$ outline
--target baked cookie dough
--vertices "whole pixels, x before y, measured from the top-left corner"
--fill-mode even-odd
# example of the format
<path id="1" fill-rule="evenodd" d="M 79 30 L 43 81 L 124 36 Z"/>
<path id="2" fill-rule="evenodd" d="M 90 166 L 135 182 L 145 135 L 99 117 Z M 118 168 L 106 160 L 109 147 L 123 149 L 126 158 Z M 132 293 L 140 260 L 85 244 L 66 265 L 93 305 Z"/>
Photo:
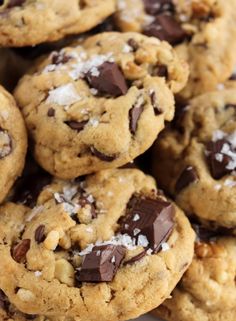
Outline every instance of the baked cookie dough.
<path id="1" fill-rule="evenodd" d="M 0 290 L 0 320 L 3 321 L 31 321 L 29 320 L 37 321 L 76 321 L 74 320 L 67 319 L 69 320 L 67 320 L 63 317 L 46 317 L 37 315 L 27 314 L 21 312 L 14 307 L 10 302 L 2 290 Z"/>
<path id="2" fill-rule="evenodd" d="M 188 98 L 201 94 L 210 90 L 215 90 L 217 84 L 226 80 L 229 76 L 235 62 L 235 56 L 236 44 L 235 39 L 236 35 L 235 16 L 235 0 L 230 0 L 226 1 L 222 0 L 192 0 L 188 1 L 182 0 L 118 0 L 118 11 L 115 16 L 118 27 L 123 31 L 132 31 L 141 32 L 147 35 L 157 37 L 174 45 L 178 54 L 190 64 L 190 75 L 188 83 L 184 90 L 181 92 L 181 96 Z"/>
<path id="3" fill-rule="evenodd" d="M 71 179 L 78 176 L 109 168 L 119 167 L 131 161 L 150 147 L 163 127 L 166 121 L 170 121 L 174 114 L 174 103 L 173 94 L 181 90 L 186 82 L 188 71 L 187 65 L 179 59 L 170 46 L 154 38 L 150 38 L 136 33 L 120 33 L 112 32 L 97 35 L 89 38 L 75 47 L 65 48 L 58 52 L 54 52 L 41 63 L 35 67 L 34 73 L 24 76 L 15 91 L 15 96 L 25 119 L 30 135 L 34 142 L 34 154 L 36 159 L 43 168 L 57 177 L 65 179 Z M 164 72 L 169 75 L 167 80 L 159 75 Z"/>
<path id="4" fill-rule="evenodd" d="M 21 173 L 23 169 L 24 164 L 27 145 L 27 136 L 25 126 L 20 112 L 17 107 L 13 97 L 5 90 L 0 85 L 0 202 L 2 202 L 8 193 L 13 184 L 17 178 Z"/>
<path id="5" fill-rule="evenodd" d="M 195 245 L 195 255 L 192 263 L 180 282 L 172 294 L 170 299 L 167 299 L 160 307 L 153 311 L 153 314 L 167 321 L 231 321 L 236 320 L 236 306 L 235 308 L 236 292 L 235 280 L 236 274 L 236 238 L 230 237 L 217 236 L 210 240 L 198 241 Z"/>
<path id="6" fill-rule="evenodd" d="M 178 107 L 174 122 L 165 130 L 157 141 L 154 148 L 153 155 L 153 173 L 161 187 L 167 192 L 172 195 L 179 206 L 189 215 L 195 215 L 201 219 L 206 220 L 214 224 L 232 228 L 236 228 L 236 203 L 234 195 L 236 188 L 236 180 L 235 176 L 236 162 L 236 120 L 235 116 L 236 108 L 236 93 L 235 89 L 224 89 L 196 97 L 185 104 Z"/>
<path id="7" fill-rule="evenodd" d="M 85 321 L 96 321 L 125 320 L 139 316 L 159 305 L 167 298 L 188 267 L 192 260 L 195 234 L 183 212 L 156 190 L 154 180 L 136 169 L 118 169 L 114 170 L 106 170 L 71 183 L 64 181 L 55 180 L 52 184 L 44 188 L 38 198 L 37 205 L 32 209 L 9 202 L 0 208 L 0 286 L 11 302 L 21 311 L 28 314 L 39 314 L 49 316 L 63 316 Z"/>
<path id="8" fill-rule="evenodd" d="M 4 0 L 0 2 L 0 45 L 8 47 L 29 46 L 38 44 L 43 42 L 54 41 L 60 39 L 69 34 L 75 34 L 85 32 L 99 24 L 107 17 L 113 13 L 115 9 L 115 0 L 72 0 L 68 1 L 60 0 L 53 1 L 43 0 Z"/>

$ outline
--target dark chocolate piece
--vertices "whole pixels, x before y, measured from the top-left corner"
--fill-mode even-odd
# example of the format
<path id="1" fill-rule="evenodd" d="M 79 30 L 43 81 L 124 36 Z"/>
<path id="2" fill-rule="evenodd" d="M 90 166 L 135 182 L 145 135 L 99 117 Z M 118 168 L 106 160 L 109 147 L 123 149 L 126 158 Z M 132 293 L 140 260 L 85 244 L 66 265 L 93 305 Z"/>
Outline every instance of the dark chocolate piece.
<path id="1" fill-rule="evenodd" d="M 110 162 L 114 161 L 117 157 L 117 155 L 106 155 L 99 151 L 97 149 L 92 146 L 90 148 L 91 153 L 95 156 L 101 160 L 108 162 Z"/>
<path id="2" fill-rule="evenodd" d="M 160 15 L 156 17 L 154 21 L 150 24 L 144 27 L 144 34 L 148 35 L 146 36 L 151 36 L 159 38 L 160 40 L 169 42 L 172 45 L 176 45 L 181 43 L 185 40 L 187 36 L 185 31 L 182 28 L 180 24 L 176 21 L 174 17 L 167 15 L 163 14 L 165 15 Z"/>
<path id="3" fill-rule="evenodd" d="M 79 132 L 83 130 L 85 126 L 88 122 L 89 121 L 80 121 L 82 122 L 74 121 L 65 121 L 65 124 L 69 126 L 72 130 L 75 130 Z"/>
<path id="4" fill-rule="evenodd" d="M 23 240 L 12 248 L 12 256 L 13 258 L 16 262 L 21 263 L 25 261 L 26 259 L 26 255 L 28 251 L 30 248 L 30 243 L 31 243 L 30 239 L 23 239 Z"/>
<path id="5" fill-rule="evenodd" d="M 111 245 L 104 245 L 100 246 L 96 246 L 91 250 L 93 251 L 85 256 L 82 263 L 81 270 L 78 272 L 76 277 L 79 282 L 108 282 L 112 281 L 125 255 L 125 249 L 123 246 Z"/>
<path id="6" fill-rule="evenodd" d="M 128 205 L 128 212 L 126 216 L 122 218 L 121 223 L 120 229 L 120 233 L 129 235 L 135 239 L 136 244 L 144 247 L 145 248 L 150 248 L 156 252 L 160 249 L 161 243 L 166 241 L 173 229 L 174 225 L 174 220 L 175 210 L 173 205 L 169 202 L 164 201 L 160 199 L 142 198 L 134 195 L 131 199 Z M 149 244 L 145 244 L 147 240 Z"/>
<path id="7" fill-rule="evenodd" d="M 37 229 L 35 231 L 35 240 L 38 244 L 42 243 L 45 239 L 46 235 L 45 237 L 45 225 L 39 225 Z"/>
<path id="8" fill-rule="evenodd" d="M 103 64 L 95 68 L 97 72 L 93 72 L 95 71 L 93 69 L 88 72 L 85 76 L 87 80 L 91 87 L 97 89 L 100 94 L 107 94 L 114 97 L 115 97 L 127 94 L 128 89 L 125 78 L 122 72 L 117 64 L 112 62 L 104 62 Z"/>
<path id="9" fill-rule="evenodd" d="M 181 192 L 183 189 L 187 187 L 191 184 L 199 180 L 199 178 L 198 174 L 196 170 L 193 166 L 187 166 L 182 172 L 179 177 L 176 183 L 175 189 L 177 193 Z"/>

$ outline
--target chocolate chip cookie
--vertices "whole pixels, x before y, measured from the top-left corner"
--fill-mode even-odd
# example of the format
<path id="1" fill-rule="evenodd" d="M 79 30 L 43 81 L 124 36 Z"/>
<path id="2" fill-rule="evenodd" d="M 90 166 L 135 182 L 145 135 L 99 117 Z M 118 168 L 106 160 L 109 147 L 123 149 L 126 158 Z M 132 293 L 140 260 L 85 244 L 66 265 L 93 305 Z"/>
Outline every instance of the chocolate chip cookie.
<path id="1" fill-rule="evenodd" d="M 150 147 L 164 126 L 165 121 L 169 121 L 173 118 L 174 110 L 173 92 L 179 92 L 186 82 L 188 71 L 186 64 L 182 63 L 169 45 L 158 40 L 134 33 L 120 33 L 112 32 L 97 35 L 89 38 L 75 47 L 65 48 L 58 52 L 54 52 L 40 64 L 36 66 L 34 73 L 24 76 L 15 91 L 15 95 L 25 119 L 29 132 L 34 143 L 34 154 L 36 159 L 43 168 L 52 174 L 60 178 L 69 179 L 82 175 L 109 168 L 119 167 L 131 161 Z M 165 80 L 162 76 L 163 69 L 168 76 Z"/>
<path id="2" fill-rule="evenodd" d="M 225 81 L 229 76 L 235 61 L 235 39 L 236 35 L 235 18 L 235 0 L 230 0 L 226 1 L 222 0 L 202 0 L 198 1 L 194 0 L 189 1 L 181 0 L 119 0 L 118 5 L 118 11 L 116 14 L 116 21 L 119 27 L 123 31 L 132 31 L 141 32 L 149 36 L 153 36 L 167 41 L 173 45 L 180 56 L 188 62 L 190 66 L 190 77 L 187 86 L 181 93 L 186 99 L 200 94 L 210 90 L 215 90 L 217 83 Z"/>
<path id="3" fill-rule="evenodd" d="M 227 227 L 236 227 L 236 204 L 234 196 L 236 185 L 235 175 L 236 163 L 236 117 L 235 113 L 236 101 L 236 94 L 235 89 L 224 89 L 215 92 L 211 92 L 197 97 L 184 104 L 178 106 L 177 112 L 174 121 L 168 129 L 163 132 L 162 136 L 157 142 L 154 149 L 153 162 L 153 172 L 161 186 L 174 197 L 178 205 L 184 209 L 190 215 L 195 215 L 204 220 Z"/>
<path id="4" fill-rule="evenodd" d="M 173 292 L 171 298 L 166 300 L 160 307 L 153 311 L 153 314 L 163 318 L 167 321 L 230 321 L 234 321 L 236 317 L 236 309 L 235 305 L 236 293 L 235 281 L 236 273 L 236 259 L 235 255 L 236 247 L 236 239 L 232 237 L 215 236 L 207 241 L 204 235 L 204 240 L 198 240 L 195 245 L 195 255 L 192 263 L 175 290 Z"/>
<path id="5" fill-rule="evenodd" d="M 0 202 L 2 202 L 8 193 L 13 184 L 22 171 L 24 164 L 27 145 L 27 137 L 24 122 L 12 96 L 0 86 Z"/>
<path id="6" fill-rule="evenodd" d="M 115 0 L 73 0 L 67 1 L 59 0 L 55 1 L 41 0 L 0 0 L 0 45 L 3 46 L 13 47 L 22 46 L 29 46 L 45 42 L 58 40 L 69 34 L 76 34 L 84 32 L 94 27 L 102 22 L 107 17 L 115 11 Z"/>
<path id="7" fill-rule="evenodd" d="M 67 320 L 63 317 L 48 317 L 36 315 L 28 314 L 23 313 L 16 309 L 14 305 L 12 305 L 5 294 L 1 289 L 0 292 L 0 317 L 1 321 L 31 321 L 29 320 L 38 321 L 73 321 L 69 319 Z"/>
<path id="8" fill-rule="evenodd" d="M 21 311 L 28 314 L 39 314 L 49 316 L 64 316 L 68 318 L 77 317 L 81 320 L 101 321 L 124 320 L 136 317 L 150 310 L 167 298 L 191 262 L 195 235 L 187 219 L 179 208 L 170 202 L 157 190 L 153 179 L 134 169 L 118 169 L 114 170 L 106 170 L 73 182 L 55 180 L 40 193 L 36 206 L 31 210 L 25 206 L 8 203 L 0 208 L 0 254 L 2 259 L 0 263 L 0 287 L 12 303 Z"/>

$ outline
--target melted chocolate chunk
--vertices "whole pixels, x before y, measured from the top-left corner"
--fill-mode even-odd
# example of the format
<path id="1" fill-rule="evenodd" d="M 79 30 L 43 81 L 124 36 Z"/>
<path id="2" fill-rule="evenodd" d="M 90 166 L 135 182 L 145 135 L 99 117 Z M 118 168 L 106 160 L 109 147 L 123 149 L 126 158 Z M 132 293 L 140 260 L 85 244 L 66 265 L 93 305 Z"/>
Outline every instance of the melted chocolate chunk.
<path id="1" fill-rule="evenodd" d="M 137 255 L 133 257 L 125 262 L 124 263 L 123 265 L 125 266 L 127 265 L 131 265 L 138 261 L 139 261 L 144 257 L 146 256 L 146 252 L 145 250 L 143 251 Z"/>
<path id="2" fill-rule="evenodd" d="M 116 97 L 121 95 L 125 95 L 127 93 L 128 89 L 125 78 L 122 72 L 119 67 L 116 63 L 108 62 L 104 62 L 104 63 L 96 68 L 92 68 L 85 76 L 88 82 L 91 87 L 97 89 L 100 94 L 107 94 L 111 96 Z"/>
<path id="3" fill-rule="evenodd" d="M 155 65 L 154 71 L 153 69 L 152 75 L 155 76 L 161 77 L 168 78 L 168 70 L 166 65 L 157 65 L 156 67 Z"/>
<path id="4" fill-rule="evenodd" d="M 92 154 L 98 158 L 103 161 L 110 162 L 114 161 L 117 157 L 117 155 L 106 155 L 102 153 L 95 148 L 94 147 L 90 147 L 90 150 Z"/>
<path id="5" fill-rule="evenodd" d="M 165 12 L 174 12 L 174 5 L 172 0 L 143 0 L 144 6 L 146 12 L 151 15 L 156 15 Z"/>
<path id="6" fill-rule="evenodd" d="M 54 53 L 52 56 L 52 64 L 58 65 L 60 64 L 64 64 L 68 62 L 68 61 L 72 58 L 64 53 L 57 52 L 59 53 Z"/>
<path id="7" fill-rule="evenodd" d="M 38 244 L 42 243 L 45 239 L 46 238 L 45 233 L 45 225 L 40 225 L 35 231 L 35 240 Z"/>
<path id="8" fill-rule="evenodd" d="M 123 246 L 109 245 L 104 245 L 100 246 L 96 246 L 91 250 L 93 251 L 85 256 L 82 263 L 81 269 L 76 276 L 77 280 L 80 282 L 108 282 L 112 281 L 125 255 L 125 249 Z"/>
<path id="9" fill-rule="evenodd" d="M 236 80 L 236 72 L 234 73 L 230 76 L 229 80 Z"/>
<path id="10" fill-rule="evenodd" d="M 135 53 L 139 48 L 139 44 L 132 38 L 130 38 L 127 43 L 128 43 L 128 44 L 133 50 Z"/>
<path id="11" fill-rule="evenodd" d="M 154 112 L 156 116 L 162 114 L 163 112 L 163 110 L 158 106 L 157 101 L 156 93 L 157 92 L 153 91 L 150 93 L 150 97 L 152 105 L 153 106 Z"/>
<path id="12" fill-rule="evenodd" d="M 121 219 L 120 233 L 129 235 L 135 239 L 136 244 L 144 247 L 145 248 L 150 248 L 156 252 L 160 249 L 161 243 L 166 241 L 173 229 L 174 225 L 174 220 L 175 210 L 172 204 L 168 202 L 158 199 L 143 198 L 135 196 L 131 198 L 131 199 L 128 205 L 128 214 Z M 147 239 L 148 243 L 149 244 L 145 244 Z"/>
<path id="13" fill-rule="evenodd" d="M 9 0 L 7 7 L 8 8 L 12 8 L 17 6 L 21 6 L 26 0 Z"/>
<path id="14" fill-rule="evenodd" d="M 55 115 L 55 109 L 53 108 L 49 108 L 47 115 L 49 117 L 54 117 Z"/>
<path id="15" fill-rule="evenodd" d="M 130 132 L 134 135 L 136 133 L 138 121 L 143 111 L 143 106 L 137 107 L 134 106 L 131 110 L 130 108 L 129 114 L 130 122 Z"/>
<path id="16" fill-rule="evenodd" d="M 183 189 L 187 187 L 191 184 L 199 180 L 199 178 L 198 174 L 196 170 L 193 166 L 187 166 L 182 172 L 179 177 L 176 183 L 175 189 L 177 193 L 181 192 Z"/>
<path id="17" fill-rule="evenodd" d="M 19 263 L 25 262 L 27 253 L 30 248 L 30 243 L 31 243 L 30 239 L 25 239 L 23 240 L 12 248 L 12 256 L 15 261 Z"/>
<path id="18" fill-rule="evenodd" d="M 65 121 L 65 124 L 69 126 L 72 130 L 75 130 L 79 132 L 83 130 L 85 126 L 88 122 L 89 121 L 80 121 L 82 122 L 74 121 Z"/>
<path id="19" fill-rule="evenodd" d="M 144 104 L 145 104 L 142 98 L 142 96 L 140 97 L 138 97 L 137 100 L 134 105 L 129 111 L 129 116 L 130 122 L 129 124 L 130 132 L 134 135 L 136 132 L 138 124 L 138 121 L 144 109 Z"/>
<path id="20" fill-rule="evenodd" d="M 230 142 L 225 139 L 220 139 L 218 140 L 213 142 L 213 141 L 207 143 L 206 146 L 206 156 L 212 177 L 215 179 L 219 179 L 223 177 L 223 176 L 232 172 L 236 168 L 236 164 L 235 159 L 231 158 L 234 153 L 236 158 L 236 154 L 235 151 L 230 143 Z"/>
<path id="21" fill-rule="evenodd" d="M 186 38 L 186 33 L 182 28 L 180 24 L 171 16 L 167 15 L 158 15 L 152 23 L 148 25 L 144 28 L 144 32 L 147 36 L 151 36 L 159 38 L 160 40 L 169 42 L 172 45 L 176 45 L 182 43 Z"/>

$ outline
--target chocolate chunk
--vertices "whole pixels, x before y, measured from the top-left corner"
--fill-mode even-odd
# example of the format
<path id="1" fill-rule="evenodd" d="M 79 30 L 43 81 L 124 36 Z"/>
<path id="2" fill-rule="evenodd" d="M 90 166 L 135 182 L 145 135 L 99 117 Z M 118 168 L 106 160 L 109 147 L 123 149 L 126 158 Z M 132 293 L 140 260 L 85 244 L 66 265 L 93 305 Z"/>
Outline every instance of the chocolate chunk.
<path id="1" fill-rule="evenodd" d="M 82 263 L 81 269 L 78 273 L 77 280 L 81 282 L 108 282 L 112 281 L 125 255 L 125 249 L 123 246 L 111 245 L 104 245 L 100 246 L 96 246 L 91 250 L 93 251 L 85 256 Z"/>
<path id="2" fill-rule="evenodd" d="M 157 65 L 156 67 L 155 65 L 154 71 L 153 69 L 152 75 L 155 76 L 161 77 L 168 78 L 168 70 L 166 65 Z"/>
<path id="3" fill-rule="evenodd" d="M 145 9 L 146 12 L 151 15 L 156 15 L 165 12 L 174 12 L 174 5 L 172 0 L 143 0 L 144 5 Z"/>
<path id="4" fill-rule="evenodd" d="M 153 89 L 153 91 L 151 91 L 150 96 L 151 101 L 154 111 L 154 112 L 156 116 L 162 114 L 163 112 L 163 110 L 159 107 L 157 103 L 156 93 Z"/>
<path id="5" fill-rule="evenodd" d="M 191 184 L 199 180 L 199 178 L 198 174 L 196 170 L 193 166 L 187 166 L 182 172 L 179 177 L 176 183 L 175 188 L 176 192 L 178 193 L 182 191 L 183 189 L 187 187 Z"/>
<path id="6" fill-rule="evenodd" d="M 108 162 L 110 162 L 114 161 L 117 157 L 117 155 L 106 155 L 99 151 L 95 148 L 93 147 L 94 146 L 90 147 L 90 150 L 93 155 L 97 157 L 101 160 Z"/>
<path id="7" fill-rule="evenodd" d="M 12 8 L 17 6 L 21 6 L 26 0 L 9 0 L 7 7 L 8 8 Z"/>
<path id="8" fill-rule="evenodd" d="M 35 232 L 35 240 L 38 244 L 43 242 L 44 241 L 46 236 L 45 235 L 45 225 L 39 225 Z"/>
<path id="9" fill-rule="evenodd" d="M 131 265 L 138 261 L 139 261 L 144 257 L 146 256 L 146 250 L 143 251 L 137 255 L 126 261 L 125 261 L 123 265 L 125 266 L 127 265 Z"/>
<path id="10" fill-rule="evenodd" d="M 128 204 L 127 215 L 122 218 L 120 229 L 120 233 L 129 235 L 135 239 L 136 244 L 144 247 L 145 248 L 150 248 L 156 252 L 160 249 L 161 243 L 166 241 L 173 229 L 174 225 L 174 220 L 175 210 L 172 204 L 169 202 L 164 201 L 160 199 L 142 198 L 137 196 L 133 196 Z"/>
<path id="11" fill-rule="evenodd" d="M 52 64 L 58 65 L 60 64 L 64 64 L 68 62 L 68 61 L 72 58 L 64 53 L 59 52 L 58 54 L 57 52 L 53 54 L 52 57 Z"/>
<path id="12" fill-rule="evenodd" d="M 235 151 L 230 143 L 225 139 L 220 139 L 218 140 L 213 142 L 213 141 L 207 143 L 206 146 L 206 156 L 212 177 L 215 179 L 219 179 L 223 177 L 223 176 L 232 172 L 236 167 L 236 163 L 233 159 L 231 155 L 234 153 L 236 157 L 236 155 Z"/>
<path id="13" fill-rule="evenodd" d="M 95 219 L 97 216 L 96 203 L 94 199 L 92 198 L 91 198 L 92 200 L 91 201 L 89 195 L 87 195 L 85 191 L 82 191 L 79 193 L 72 199 L 73 203 L 79 204 L 83 209 L 86 205 L 88 205 L 90 206 L 90 210 L 92 219 Z M 76 221 L 79 221 L 76 213 L 76 217 L 72 218 Z"/>
<path id="14" fill-rule="evenodd" d="M 134 135 L 136 132 L 138 124 L 138 121 L 144 109 L 144 104 L 145 104 L 143 100 L 142 96 L 139 96 L 136 101 L 134 105 L 129 111 L 129 116 L 130 122 L 129 124 L 130 132 Z"/>
<path id="15" fill-rule="evenodd" d="M 151 36 L 156 37 L 163 41 L 164 40 L 168 42 L 172 45 L 176 45 L 182 43 L 186 38 L 186 33 L 182 28 L 180 24 L 171 16 L 167 15 L 158 15 L 152 23 L 148 25 L 144 28 L 144 32 L 147 36 Z"/>
<path id="16" fill-rule="evenodd" d="M 229 80 L 236 80 L 236 72 L 234 73 L 230 76 Z"/>
<path id="17" fill-rule="evenodd" d="M 100 94 L 107 94 L 111 96 L 118 97 L 116 96 L 124 95 L 127 93 L 128 89 L 125 78 L 122 72 L 119 67 L 116 63 L 108 62 L 104 62 L 103 64 L 97 67 L 92 68 L 85 76 L 87 80 L 91 87 L 97 89 Z"/>
<path id="18" fill-rule="evenodd" d="M 0 159 L 2 159 L 6 157 L 10 154 L 11 154 L 12 150 L 12 141 L 10 136 L 8 132 L 7 131 L 0 128 Z"/>
<path id="19" fill-rule="evenodd" d="M 54 117 L 55 115 L 55 109 L 53 108 L 49 108 L 48 111 L 47 116 L 50 117 Z"/>
<path id="20" fill-rule="evenodd" d="M 31 243 L 30 239 L 25 239 L 23 240 L 12 248 L 12 256 L 13 258 L 16 262 L 21 263 L 25 261 L 26 259 L 26 255 L 28 251 L 30 248 L 30 243 Z"/>
<path id="21" fill-rule="evenodd" d="M 72 130 L 75 130 L 79 132 L 83 130 L 85 126 L 88 122 L 89 121 L 80 121 L 82 122 L 74 121 L 65 121 L 65 124 L 69 126 Z"/>
<path id="22" fill-rule="evenodd" d="M 139 44 L 136 42 L 137 41 L 132 38 L 130 38 L 127 43 L 128 43 L 128 44 L 133 50 L 135 53 L 139 48 Z"/>

